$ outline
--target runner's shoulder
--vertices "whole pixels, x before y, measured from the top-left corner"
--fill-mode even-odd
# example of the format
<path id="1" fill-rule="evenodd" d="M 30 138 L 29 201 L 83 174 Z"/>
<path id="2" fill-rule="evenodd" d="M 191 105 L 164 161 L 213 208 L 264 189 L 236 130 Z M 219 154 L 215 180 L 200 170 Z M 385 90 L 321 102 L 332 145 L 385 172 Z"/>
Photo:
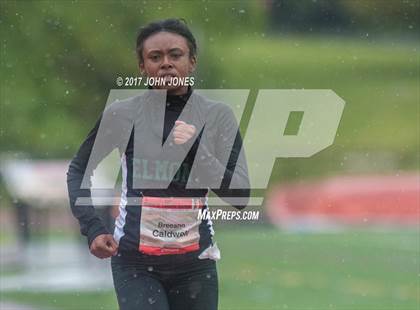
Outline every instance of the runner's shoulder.
<path id="1" fill-rule="evenodd" d="M 224 102 L 216 100 L 211 99 L 200 94 L 195 94 L 195 99 L 201 111 L 205 114 L 207 119 L 211 118 L 217 120 L 229 118 L 230 119 L 235 116 L 231 107 L 231 106 Z"/>
<path id="2" fill-rule="evenodd" d="M 131 119 L 140 113 L 143 108 L 145 104 L 146 93 L 142 93 L 137 95 L 136 95 L 123 99 L 117 99 L 108 104 L 104 110 L 104 115 L 109 117 L 116 118 L 127 119 Z"/>

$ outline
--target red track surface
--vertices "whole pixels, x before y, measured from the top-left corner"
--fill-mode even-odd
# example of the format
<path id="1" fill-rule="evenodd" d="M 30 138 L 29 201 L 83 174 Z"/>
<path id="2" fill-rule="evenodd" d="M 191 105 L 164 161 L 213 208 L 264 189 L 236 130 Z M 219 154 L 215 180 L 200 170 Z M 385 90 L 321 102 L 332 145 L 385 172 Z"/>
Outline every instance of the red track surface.
<path id="1" fill-rule="evenodd" d="M 268 216 L 273 223 L 285 228 L 303 225 L 307 228 L 311 225 L 315 227 L 330 225 L 336 226 L 349 225 L 382 225 L 415 226 L 420 224 L 420 174 L 404 174 L 389 176 L 355 176 L 336 177 L 321 181 L 310 183 L 309 182 L 285 185 L 280 185 L 272 191 L 268 198 L 267 208 Z"/>

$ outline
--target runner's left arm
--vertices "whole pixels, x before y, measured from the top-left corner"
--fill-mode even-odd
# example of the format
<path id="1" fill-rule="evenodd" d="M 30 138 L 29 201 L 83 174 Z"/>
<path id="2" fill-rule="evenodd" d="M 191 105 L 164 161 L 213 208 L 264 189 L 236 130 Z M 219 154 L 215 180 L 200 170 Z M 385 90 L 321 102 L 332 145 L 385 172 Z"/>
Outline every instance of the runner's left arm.
<path id="1" fill-rule="evenodd" d="M 206 178 L 209 178 L 210 184 L 214 184 L 222 179 L 220 188 L 211 188 L 222 200 L 230 204 L 237 209 L 242 209 L 246 207 L 249 201 L 250 191 L 250 186 L 245 153 L 241 152 L 242 146 L 242 140 L 237 122 L 232 110 L 227 106 L 223 106 L 219 114 L 217 123 L 218 127 L 218 132 L 216 141 L 215 154 L 212 154 L 205 145 L 200 145 L 204 152 L 204 156 L 198 158 L 198 163 L 201 169 L 205 171 Z M 232 149 L 228 148 L 229 145 L 233 145 Z M 226 167 L 221 163 L 227 162 Z M 235 188 L 230 188 L 233 184 Z"/>

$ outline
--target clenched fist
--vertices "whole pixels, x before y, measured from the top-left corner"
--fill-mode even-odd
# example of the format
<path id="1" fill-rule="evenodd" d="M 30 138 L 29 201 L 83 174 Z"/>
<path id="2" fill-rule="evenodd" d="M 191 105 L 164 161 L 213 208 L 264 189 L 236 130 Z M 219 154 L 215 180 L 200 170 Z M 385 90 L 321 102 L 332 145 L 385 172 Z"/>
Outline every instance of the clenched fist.
<path id="1" fill-rule="evenodd" d="M 190 125 L 182 121 L 177 120 L 175 123 L 174 132 L 173 130 L 174 143 L 177 144 L 184 144 L 194 136 L 196 132 L 196 128 L 194 125 Z"/>
<path id="2" fill-rule="evenodd" d="M 90 246 L 90 252 L 95 256 L 102 259 L 110 257 L 116 255 L 118 250 L 118 245 L 111 234 L 101 234 L 96 237 L 93 241 Z"/>

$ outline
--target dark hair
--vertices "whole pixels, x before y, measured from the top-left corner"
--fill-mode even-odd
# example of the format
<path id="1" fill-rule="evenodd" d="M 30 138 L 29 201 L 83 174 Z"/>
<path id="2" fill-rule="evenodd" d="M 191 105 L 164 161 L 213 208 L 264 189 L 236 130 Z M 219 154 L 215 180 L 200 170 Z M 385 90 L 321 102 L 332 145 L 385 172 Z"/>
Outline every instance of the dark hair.
<path id="1" fill-rule="evenodd" d="M 137 36 L 136 45 L 136 49 L 138 60 L 143 63 L 143 56 L 142 54 L 144 41 L 149 37 L 154 34 L 162 31 L 175 33 L 182 36 L 186 39 L 190 52 L 190 56 L 196 56 L 197 48 L 196 41 L 192 33 L 188 27 L 184 19 L 176 19 L 173 18 L 152 22 L 145 26 L 141 28 Z"/>

